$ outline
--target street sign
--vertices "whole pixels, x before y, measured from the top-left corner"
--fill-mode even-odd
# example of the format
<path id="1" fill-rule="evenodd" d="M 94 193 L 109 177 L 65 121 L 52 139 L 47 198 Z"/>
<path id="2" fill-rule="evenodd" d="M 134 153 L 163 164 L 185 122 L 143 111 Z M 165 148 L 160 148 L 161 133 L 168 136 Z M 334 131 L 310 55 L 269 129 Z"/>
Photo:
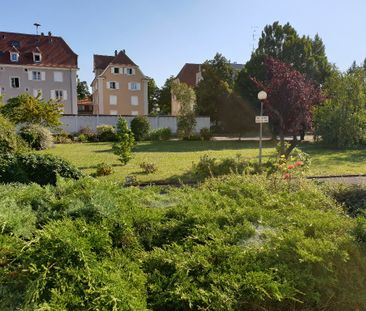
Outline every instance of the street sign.
<path id="1" fill-rule="evenodd" d="M 255 123 L 269 123 L 269 117 L 267 116 L 256 116 L 255 119 Z"/>

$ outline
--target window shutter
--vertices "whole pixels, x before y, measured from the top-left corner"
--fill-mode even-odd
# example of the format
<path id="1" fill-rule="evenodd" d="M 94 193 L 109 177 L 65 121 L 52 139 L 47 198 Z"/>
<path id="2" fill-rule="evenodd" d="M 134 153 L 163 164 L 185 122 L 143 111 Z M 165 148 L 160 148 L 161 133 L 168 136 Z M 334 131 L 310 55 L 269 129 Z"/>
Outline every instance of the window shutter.
<path id="1" fill-rule="evenodd" d="M 110 86 L 109 82 L 106 82 L 106 88 L 109 89 L 110 87 Z"/>
<path id="2" fill-rule="evenodd" d="M 111 72 L 113 75 L 114 71 L 114 67 L 111 67 Z"/>
<path id="3" fill-rule="evenodd" d="M 141 90 L 141 83 L 136 83 L 137 89 L 137 90 Z"/>
<path id="4" fill-rule="evenodd" d="M 45 72 L 41 72 L 41 80 L 44 81 L 45 79 Z"/>
<path id="5" fill-rule="evenodd" d="M 67 91 L 65 90 L 63 90 L 63 99 L 66 100 L 67 100 Z"/>
<path id="6" fill-rule="evenodd" d="M 51 90 L 51 99 L 55 100 L 56 99 L 55 90 Z"/>
<path id="7" fill-rule="evenodd" d="M 120 74 L 124 74 L 124 68 L 120 68 L 119 71 Z"/>
<path id="8" fill-rule="evenodd" d="M 126 74 L 127 76 L 128 72 L 128 68 L 124 68 L 124 74 Z"/>
<path id="9" fill-rule="evenodd" d="M 131 82 L 129 82 L 128 85 L 128 89 L 131 90 Z"/>
<path id="10" fill-rule="evenodd" d="M 28 70 L 28 79 L 31 80 L 32 80 L 33 76 L 32 78 L 32 71 Z"/>
<path id="11" fill-rule="evenodd" d="M 132 75 L 135 75 L 135 68 L 132 68 Z"/>
<path id="12" fill-rule="evenodd" d="M 114 83 L 116 84 L 116 89 L 119 89 L 119 82 Z"/>

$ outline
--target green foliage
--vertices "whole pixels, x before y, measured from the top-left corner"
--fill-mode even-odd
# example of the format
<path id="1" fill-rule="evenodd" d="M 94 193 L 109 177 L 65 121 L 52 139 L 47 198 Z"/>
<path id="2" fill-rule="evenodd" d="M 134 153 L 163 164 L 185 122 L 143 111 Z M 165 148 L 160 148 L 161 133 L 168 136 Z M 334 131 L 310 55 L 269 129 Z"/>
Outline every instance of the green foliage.
<path id="1" fill-rule="evenodd" d="M 160 91 L 156 84 L 154 79 L 153 78 L 149 78 L 148 81 L 148 106 L 149 104 L 148 110 L 150 114 L 153 110 L 154 105 L 158 105 L 159 95 L 160 97 Z"/>
<path id="2" fill-rule="evenodd" d="M 88 139 L 86 135 L 84 134 L 80 134 L 78 137 L 78 141 L 82 143 L 88 142 Z"/>
<path id="3" fill-rule="evenodd" d="M 116 139 L 116 132 L 115 128 L 111 125 L 107 125 L 103 124 L 105 125 L 98 125 L 96 128 L 96 133 L 99 141 L 115 141 Z"/>
<path id="4" fill-rule="evenodd" d="M 164 115 L 169 115 L 171 112 L 171 96 L 172 98 L 171 89 L 172 84 L 176 77 L 172 76 L 166 80 L 164 84 L 159 91 L 159 95 L 157 101 L 158 106 L 160 109 L 160 113 Z"/>
<path id="5" fill-rule="evenodd" d="M 133 135 L 132 131 L 128 128 L 128 124 L 126 120 L 124 118 L 120 117 L 118 120 L 116 128 L 116 133 L 117 141 L 113 146 L 113 150 L 115 154 L 119 156 L 119 159 L 123 165 L 126 165 L 128 161 L 132 158 L 132 149 L 135 143 L 134 135 Z"/>
<path id="6" fill-rule="evenodd" d="M 95 175 L 98 176 L 106 176 L 112 174 L 113 172 L 112 166 L 106 163 L 99 163 L 97 166 Z"/>
<path id="7" fill-rule="evenodd" d="M 150 128 L 150 124 L 148 119 L 144 116 L 136 116 L 131 122 L 131 130 L 133 134 L 136 141 L 140 141 L 145 139 L 148 135 Z"/>
<path id="8" fill-rule="evenodd" d="M 78 133 L 80 135 L 85 135 L 88 141 L 96 141 L 98 138 L 96 133 L 89 127 L 84 127 L 80 129 Z"/>
<path id="9" fill-rule="evenodd" d="M 44 150 L 50 148 L 53 144 L 53 138 L 52 134 L 49 129 L 42 126 L 38 124 L 30 124 L 21 128 L 19 132 L 20 137 L 28 144 L 30 148 L 37 150 Z"/>
<path id="10" fill-rule="evenodd" d="M 17 136 L 15 127 L 11 122 L 1 115 L 0 116 L 0 154 L 13 153 L 17 152 L 20 149 L 24 148 L 24 142 Z"/>
<path id="11" fill-rule="evenodd" d="M 149 136 L 149 140 L 156 141 L 166 141 L 172 138 L 172 132 L 170 128 L 160 128 L 158 129 L 157 129 L 150 131 Z"/>
<path id="12" fill-rule="evenodd" d="M 37 183 L 41 185 L 51 184 L 55 185 L 57 180 L 57 176 L 68 178 L 79 179 L 83 174 L 75 167 L 66 161 L 58 157 L 46 154 L 27 153 L 25 154 L 9 154 L 1 155 L 0 160 L 0 182 L 7 183 L 13 183 L 17 182 L 22 183 Z"/>
<path id="13" fill-rule="evenodd" d="M 80 100 L 88 98 L 91 96 L 88 85 L 89 84 L 85 81 L 80 81 L 80 79 L 78 79 L 77 82 L 77 94 L 78 100 Z"/>
<path id="14" fill-rule="evenodd" d="M 366 143 L 366 109 L 365 105 L 366 99 L 366 87 L 365 74 L 363 69 L 356 69 L 344 74 L 335 71 L 322 88 L 326 99 L 323 104 L 318 107 L 315 111 L 314 118 L 315 128 L 316 134 L 321 136 L 322 140 L 329 145 L 339 147 L 354 147 Z"/>
<path id="15" fill-rule="evenodd" d="M 177 131 L 178 137 L 185 139 L 189 139 L 193 136 L 196 124 L 196 120 L 195 115 L 193 112 L 189 112 L 182 114 L 178 115 L 177 120 Z"/>
<path id="16" fill-rule="evenodd" d="M 6 230 L 0 232 L 1 284 L 0 304 L 3 311 L 44 309 L 55 310 L 247 310 L 332 310 L 365 309 L 365 279 L 366 261 L 364 253 L 365 220 L 346 217 L 341 209 L 318 188 L 311 183 L 301 180 L 296 187 L 291 187 L 284 181 L 274 182 L 261 176 L 232 177 L 213 179 L 196 188 L 166 189 L 163 196 L 158 188 L 123 188 L 116 183 L 87 179 L 76 181 L 62 181 L 55 187 L 0 185 L 0 212 L 10 205 L 14 213 L 0 213 L 0 222 L 6 225 Z M 23 220 L 25 224 L 23 230 L 20 225 Z"/>
<path id="17" fill-rule="evenodd" d="M 1 113 L 15 124 L 39 124 L 45 127 L 56 128 L 61 124 L 60 118 L 63 105 L 55 101 L 44 101 L 38 97 L 34 97 L 25 93 L 20 95 L 9 99 L 7 104 L 0 108 L 0 113 Z"/>
<path id="18" fill-rule="evenodd" d="M 58 144 L 67 144 L 72 143 L 72 138 L 73 136 L 67 132 L 63 130 L 58 130 L 54 136 L 54 142 Z"/>
<path id="19" fill-rule="evenodd" d="M 211 140 L 212 136 L 212 134 L 209 128 L 202 128 L 200 131 L 200 136 L 201 140 L 203 140 L 207 141 Z"/>
<path id="20" fill-rule="evenodd" d="M 149 162 L 145 162 L 145 161 L 141 163 L 140 163 L 139 167 L 142 169 L 144 174 L 151 174 L 157 171 L 157 168 L 156 164 Z"/>

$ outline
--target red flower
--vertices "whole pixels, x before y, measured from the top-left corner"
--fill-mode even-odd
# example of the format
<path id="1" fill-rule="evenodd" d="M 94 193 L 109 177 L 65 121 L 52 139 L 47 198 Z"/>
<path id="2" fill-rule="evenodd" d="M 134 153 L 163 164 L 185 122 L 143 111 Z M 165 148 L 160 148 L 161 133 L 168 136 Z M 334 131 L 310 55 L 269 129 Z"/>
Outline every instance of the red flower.
<path id="1" fill-rule="evenodd" d="M 297 161 L 295 164 L 295 166 L 302 166 L 304 164 L 303 161 Z"/>
<path id="2" fill-rule="evenodd" d="M 288 168 L 289 170 L 295 168 L 295 166 L 293 165 L 289 165 Z"/>
<path id="3" fill-rule="evenodd" d="M 291 175 L 288 173 L 287 173 L 283 175 L 283 178 L 286 179 L 290 179 Z"/>

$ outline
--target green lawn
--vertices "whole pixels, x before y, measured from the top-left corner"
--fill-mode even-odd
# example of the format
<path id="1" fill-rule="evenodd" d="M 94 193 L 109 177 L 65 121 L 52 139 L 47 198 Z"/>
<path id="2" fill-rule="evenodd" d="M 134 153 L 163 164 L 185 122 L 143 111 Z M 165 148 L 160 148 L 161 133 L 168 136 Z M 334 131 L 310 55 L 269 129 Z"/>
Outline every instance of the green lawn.
<path id="1" fill-rule="evenodd" d="M 245 157 L 255 159 L 258 154 L 258 142 L 230 141 L 209 141 L 205 142 L 199 141 L 169 141 L 165 142 L 141 142 L 136 146 L 133 159 L 125 166 L 121 165 L 117 157 L 112 151 L 112 143 L 93 143 L 57 145 L 53 148 L 44 152 L 60 156 L 70 161 L 88 174 L 95 172 L 95 168 L 98 163 L 105 162 L 114 166 L 114 173 L 106 178 L 121 181 L 128 175 L 135 175 L 138 181 L 152 181 L 172 179 L 177 180 L 183 176 L 192 166 L 192 163 L 197 162 L 201 156 L 206 154 L 212 157 L 219 158 L 233 156 L 240 154 Z M 331 150 L 316 144 L 307 143 L 300 146 L 303 150 L 311 155 L 312 163 L 311 168 L 307 175 L 359 174 L 357 173 L 366 173 L 366 149 L 350 150 Z M 157 165 L 158 170 L 154 174 L 146 175 L 142 174 L 139 164 L 144 161 L 152 162 Z M 275 144 L 272 142 L 264 142 L 264 147 L 263 152 L 264 156 L 268 156 L 274 153 L 274 148 Z"/>

